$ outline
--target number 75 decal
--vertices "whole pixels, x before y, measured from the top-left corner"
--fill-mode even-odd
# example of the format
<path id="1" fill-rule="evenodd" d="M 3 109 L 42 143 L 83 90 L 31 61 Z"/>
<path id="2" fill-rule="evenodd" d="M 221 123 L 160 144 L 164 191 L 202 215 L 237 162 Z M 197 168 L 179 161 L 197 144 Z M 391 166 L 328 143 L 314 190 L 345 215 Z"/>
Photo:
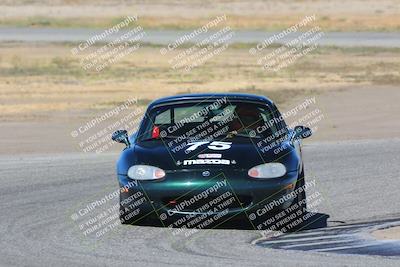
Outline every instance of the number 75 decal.
<path id="1" fill-rule="evenodd" d="M 210 144 L 207 147 L 212 150 L 226 150 L 230 148 L 232 143 L 232 142 L 213 141 L 213 142 L 210 143 L 209 141 L 201 141 L 199 142 L 192 142 L 187 144 L 189 147 L 185 150 L 188 151 L 193 151 L 195 150 L 199 147 L 206 144 Z"/>

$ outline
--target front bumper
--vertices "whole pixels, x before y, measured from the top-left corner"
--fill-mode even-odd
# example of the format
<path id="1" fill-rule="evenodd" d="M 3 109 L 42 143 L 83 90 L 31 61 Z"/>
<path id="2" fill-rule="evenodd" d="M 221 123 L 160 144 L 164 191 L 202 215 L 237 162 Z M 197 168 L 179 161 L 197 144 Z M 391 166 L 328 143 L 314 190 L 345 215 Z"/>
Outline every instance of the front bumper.
<path id="1" fill-rule="evenodd" d="M 173 171 L 166 172 L 165 178 L 160 181 L 135 181 L 134 186 L 130 186 L 128 190 L 121 192 L 121 205 L 128 210 L 135 210 L 136 217 L 158 217 L 166 225 L 176 224 L 177 221 L 194 221 L 196 217 L 211 217 L 220 220 L 241 220 L 251 214 L 264 215 L 273 210 L 287 209 L 294 199 L 286 198 L 282 201 L 283 197 L 290 193 L 295 187 L 298 177 L 298 171 L 288 172 L 284 177 L 269 179 L 253 179 L 247 175 L 247 171 L 238 170 L 222 171 L 218 170 L 210 171 L 210 177 L 202 177 L 203 170 Z M 118 177 L 121 188 L 133 181 L 122 174 Z M 274 203 L 272 210 L 270 203 Z"/>

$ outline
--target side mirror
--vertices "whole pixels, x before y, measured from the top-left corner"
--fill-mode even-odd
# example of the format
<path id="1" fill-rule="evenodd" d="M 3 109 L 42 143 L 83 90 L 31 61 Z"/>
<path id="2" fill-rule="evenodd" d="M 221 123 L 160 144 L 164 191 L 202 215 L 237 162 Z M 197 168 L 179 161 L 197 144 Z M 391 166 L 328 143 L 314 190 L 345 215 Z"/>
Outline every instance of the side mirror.
<path id="1" fill-rule="evenodd" d="M 312 134 L 312 130 L 310 128 L 303 126 L 297 126 L 294 128 L 294 132 L 293 139 L 304 139 L 310 137 Z"/>
<path id="2" fill-rule="evenodd" d="M 130 145 L 130 140 L 129 142 L 128 132 L 125 130 L 116 130 L 112 135 L 112 140 L 118 143 L 122 143 L 126 145 L 128 148 Z"/>

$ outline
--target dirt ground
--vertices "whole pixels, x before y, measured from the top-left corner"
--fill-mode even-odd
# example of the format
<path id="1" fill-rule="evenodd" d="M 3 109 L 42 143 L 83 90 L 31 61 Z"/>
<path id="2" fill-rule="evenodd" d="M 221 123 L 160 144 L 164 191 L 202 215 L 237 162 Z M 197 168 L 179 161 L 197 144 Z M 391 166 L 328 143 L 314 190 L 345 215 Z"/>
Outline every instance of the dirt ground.
<path id="1" fill-rule="evenodd" d="M 70 54 L 71 45 L 23 44 L 0 44 L 0 117 L 1 121 L 30 120 L 49 118 L 52 113 L 73 111 L 79 113 L 85 110 L 98 110 L 110 108 L 126 100 L 128 96 L 139 98 L 143 106 L 157 97 L 182 93 L 219 92 L 245 92 L 268 95 L 280 105 L 286 104 L 292 97 L 338 90 L 347 90 L 353 88 L 380 88 L 397 87 L 400 82 L 399 68 L 400 69 L 399 49 L 352 48 L 344 49 L 319 47 L 315 52 L 300 58 L 294 63 L 276 72 L 263 70 L 257 63 L 257 58 L 249 55 L 247 47 L 229 48 L 218 56 L 213 57 L 202 65 L 186 73 L 174 70 L 168 61 L 174 56 L 161 56 L 158 47 L 144 47 L 114 63 L 100 72 L 84 70 L 79 62 L 81 58 Z"/>
<path id="2" fill-rule="evenodd" d="M 299 95 L 290 99 L 284 104 L 278 106 L 283 113 L 302 103 L 306 98 L 316 97 L 316 105 L 324 116 L 316 125 L 318 128 L 310 139 L 305 140 L 305 143 L 314 142 L 394 138 L 398 138 L 400 134 L 400 125 L 397 120 L 400 113 L 400 106 L 397 102 L 400 98 L 400 91 L 398 87 L 390 86 L 365 87 L 361 86 L 352 88 L 344 88 L 340 90 L 333 90 L 317 94 Z M 53 112 L 42 118 L 38 117 L 35 119 L 0 122 L 1 131 L 0 136 L 0 154 L 40 153 L 67 152 L 82 152 L 82 148 L 77 144 L 84 139 L 72 138 L 71 132 L 106 111 L 100 110 L 94 111 L 63 111 Z M 115 144 L 107 151 L 117 151 L 121 149 L 121 145 Z M 115 117 L 107 123 L 117 121 L 119 117 Z M 103 129 L 99 127 L 96 131 Z"/>
<path id="3" fill-rule="evenodd" d="M 393 227 L 385 229 L 376 231 L 372 233 L 373 236 L 378 239 L 389 240 L 400 240 L 400 227 Z"/>

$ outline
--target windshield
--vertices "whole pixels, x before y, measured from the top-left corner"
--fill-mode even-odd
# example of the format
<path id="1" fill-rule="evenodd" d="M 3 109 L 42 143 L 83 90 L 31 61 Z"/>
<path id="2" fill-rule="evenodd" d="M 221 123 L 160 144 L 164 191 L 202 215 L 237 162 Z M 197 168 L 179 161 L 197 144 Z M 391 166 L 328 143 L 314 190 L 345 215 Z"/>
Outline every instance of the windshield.
<path id="1" fill-rule="evenodd" d="M 256 139 L 269 137 L 274 140 L 286 133 L 283 120 L 279 120 L 279 114 L 274 114 L 270 107 L 262 104 L 242 102 L 216 102 L 198 102 L 166 105 L 153 108 L 147 116 L 146 121 L 140 133 L 139 141 L 153 141 L 163 139 L 177 139 L 191 141 L 220 139 L 223 138 L 256 138 Z"/>

